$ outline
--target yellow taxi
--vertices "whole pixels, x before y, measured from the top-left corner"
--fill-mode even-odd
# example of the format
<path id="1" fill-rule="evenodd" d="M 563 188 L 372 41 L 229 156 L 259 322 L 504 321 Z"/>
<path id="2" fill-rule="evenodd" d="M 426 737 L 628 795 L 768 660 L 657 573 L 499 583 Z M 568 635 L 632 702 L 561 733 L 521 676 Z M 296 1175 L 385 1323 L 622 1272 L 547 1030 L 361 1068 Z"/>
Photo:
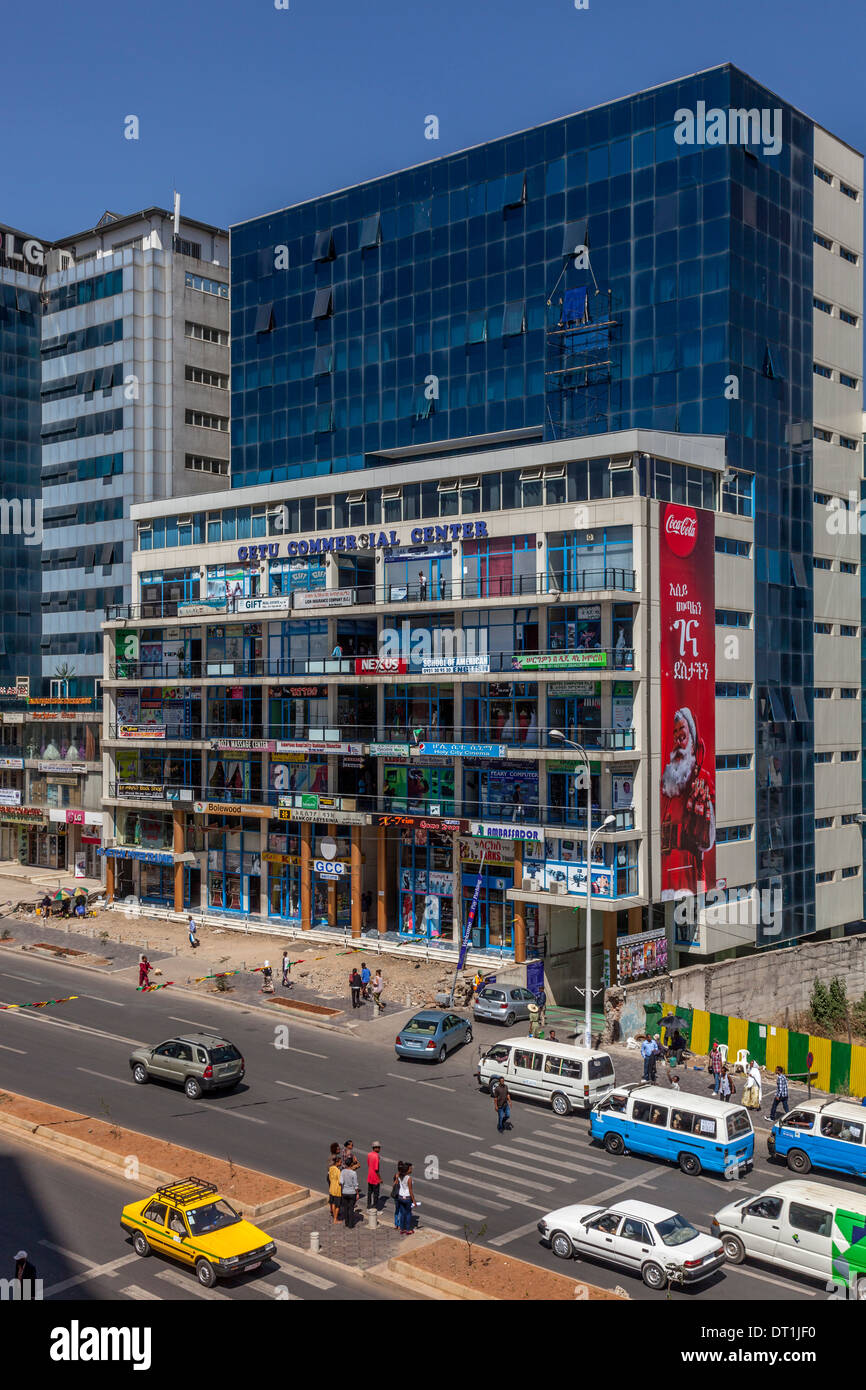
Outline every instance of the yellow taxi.
<path id="1" fill-rule="evenodd" d="M 192 1177 L 157 1189 L 151 1197 L 129 1204 L 122 1209 L 121 1226 L 132 1234 L 133 1250 L 143 1258 L 154 1252 L 168 1256 L 194 1269 L 199 1282 L 205 1288 L 212 1287 L 218 1279 L 230 1278 L 241 1272 L 256 1269 L 276 1252 L 275 1243 L 263 1232 L 240 1215 L 212 1184 Z"/>

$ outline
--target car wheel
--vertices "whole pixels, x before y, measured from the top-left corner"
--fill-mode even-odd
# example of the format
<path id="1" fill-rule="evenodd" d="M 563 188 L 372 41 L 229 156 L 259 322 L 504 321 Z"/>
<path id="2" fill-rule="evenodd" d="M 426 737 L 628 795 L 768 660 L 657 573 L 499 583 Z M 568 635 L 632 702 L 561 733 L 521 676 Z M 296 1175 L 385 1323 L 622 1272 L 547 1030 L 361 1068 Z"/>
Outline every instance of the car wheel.
<path id="1" fill-rule="evenodd" d="M 204 1288 L 211 1288 L 217 1281 L 216 1273 L 212 1264 L 208 1260 L 202 1259 L 196 1263 L 196 1273 L 198 1281 Z"/>
<path id="2" fill-rule="evenodd" d="M 438 1054 L 438 1063 L 444 1063 L 446 1059 L 447 1055 L 447 1047 L 443 1044 L 440 1048 Z"/>
<path id="3" fill-rule="evenodd" d="M 801 1175 L 807 1174 L 811 1169 L 812 1165 L 810 1159 L 804 1151 L 797 1149 L 791 1149 L 787 1156 L 787 1165 L 790 1170 L 795 1173 Z"/>
<path id="4" fill-rule="evenodd" d="M 196 1100 L 202 1096 L 202 1087 L 196 1078 L 192 1077 L 188 1077 L 185 1082 L 184 1087 L 184 1091 L 189 1099 Z"/>
<path id="5" fill-rule="evenodd" d="M 555 1231 L 550 1238 L 550 1245 L 551 1249 L 556 1256 L 563 1259 L 569 1259 L 573 1257 L 574 1251 L 571 1239 L 563 1231 Z"/>
<path id="6" fill-rule="evenodd" d="M 515 1015 L 513 1011 L 506 1016 L 505 1023 L 505 1027 L 510 1027 L 514 1026 L 515 1020 Z"/>
<path id="7" fill-rule="evenodd" d="M 745 1258 L 745 1248 L 741 1239 L 735 1235 L 731 1234 L 726 1234 L 723 1238 L 722 1242 L 726 1259 L 733 1264 L 741 1264 Z"/>
<path id="8" fill-rule="evenodd" d="M 555 1114 L 559 1116 L 566 1116 L 571 1113 L 572 1107 L 568 1097 L 562 1093 L 554 1093 L 551 1100 L 551 1105 Z"/>
<path id="9" fill-rule="evenodd" d="M 613 1132 L 609 1132 L 604 1137 L 604 1146 L 607 1152 L 613 1155 L 619 1155 L 623 1153 L 625 1148 L 623 1139 L 620 1134 Z"/>
<path id="10" fill-rule="evenodd" d="M 473 1033 L 471 1025 L 466 1031 L 464 1038 L 464 1043 L 468 1044 L 472 1042 L 473 1038 Z"/>
<path id="11" fill-rule="evenodd" d="M 149 1080 L 149 1076 L 146 1067 L 140 1062 L 135 1064 L 132 1070 L 133 1079 L 138 1085 L 146 1084 Z"/>
<path id="12" fill-rule="evenodd" d="M 678 1157 L 678 1163 L 681 1170 L 684 1174 L 691 1176 L 696 1176 L 700 1175 L 702 1168 L 700 1161 L 695 1154 L 687 1152 L 681 1152 Z"/>
<path id="13" fill-rule="evenodd" d="M 152 1251 L 148 1241 L 142 1232 L 138 1231 L 133 1236 L 132 1243 L 133 1249 L 137 1255 L 144 1258 L 151 1255 Z"/>
<path id="14" fill-rule="evenodd" d="M 663 1269 L 657 1264 L 653 1262 L 649 1262 L 641 1269 L 641 1274 L 643 1281 L 647 1287 L 653 1290 L 661 1289 L 664 1285 L 665 1281 L 665 1275 Z"/>

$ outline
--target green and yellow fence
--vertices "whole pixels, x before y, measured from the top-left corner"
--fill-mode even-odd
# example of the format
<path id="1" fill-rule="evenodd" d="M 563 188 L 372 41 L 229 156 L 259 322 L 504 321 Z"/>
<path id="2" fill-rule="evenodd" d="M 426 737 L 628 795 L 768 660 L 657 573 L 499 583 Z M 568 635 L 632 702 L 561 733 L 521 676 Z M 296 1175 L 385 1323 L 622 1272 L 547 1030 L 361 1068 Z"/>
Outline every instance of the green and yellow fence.
<path id="1" fill-rule="evenodd" d="M 740 1049 L 744 1049 L 763 1066 L 770 1070 L 781 1064 L 787 1075 L 804 1077 L 809 1069 L 813 1074 L 813 1083 L 818 1089 L 833 1094 L 849 1093 L 859 1098 L 866 1096 L 866 1047 L 840 1042 L 817 1036 L 701 1010 L 676 1007 L 670 1003 L 646 1005 L 646 1030 L 650 1035 L 661 1030 L 666 1016 L 675 1014 L 684 1021 L 691 1051 L 698 1055 L 707 1055 L 714 1040 L 727 1045 L 729 1062 L 734 1062 Z M 809 1052 L 814 1056 L 811 1068 L 806 1065 Z"/>

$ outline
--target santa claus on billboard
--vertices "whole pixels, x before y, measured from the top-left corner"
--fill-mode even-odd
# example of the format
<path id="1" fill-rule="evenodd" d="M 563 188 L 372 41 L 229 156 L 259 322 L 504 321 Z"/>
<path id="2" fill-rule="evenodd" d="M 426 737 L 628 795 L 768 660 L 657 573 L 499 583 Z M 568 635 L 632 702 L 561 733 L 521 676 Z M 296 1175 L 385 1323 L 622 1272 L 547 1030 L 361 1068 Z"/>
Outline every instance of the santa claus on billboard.
<path id="1" fill-rule="evenodd" d="M 692 711 L 684 705 L 674 713 L 672 749 L 661 779 L 661 833 L 662 899 L 672 899 L 684 893 L 698 894 L 707 890 L 704 857 L 714 848 L 716 837 L 714 787 L 709 774 L 703 774 L 704 749 Z"/>

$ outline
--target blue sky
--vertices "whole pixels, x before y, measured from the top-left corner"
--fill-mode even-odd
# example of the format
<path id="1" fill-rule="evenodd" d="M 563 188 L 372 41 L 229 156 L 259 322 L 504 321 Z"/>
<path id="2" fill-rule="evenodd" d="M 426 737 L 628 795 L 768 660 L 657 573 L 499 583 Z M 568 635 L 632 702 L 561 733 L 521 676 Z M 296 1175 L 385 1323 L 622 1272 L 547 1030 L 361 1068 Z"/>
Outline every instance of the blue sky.
<path id="1" fill-rule="evenodd" d="M 579 12 L 569 0 L 290 0 L 290 9 L 277 11 L 272 0 L 150 0 L 147 4 L 84 0 L 74 7 L 47 0 L 36 7 L 12 1 L 3 17 L 4 78 L 0 93 L 0 220 L 49 239 L 91 227 L 106 207 L 124 214 L 152 204 L 171 206 L 172 189 L 179 188 L 185 214 L 225 225 L 730 60 L 861 150 L 866 149 L 866 9 L 856 0 L 642 0 L 593 0 Z M 124 117 L 139 116 L 140 140 L 123 139 Z M 424 117 L 439 117 L 439 142 L 424 139 Z"/>

